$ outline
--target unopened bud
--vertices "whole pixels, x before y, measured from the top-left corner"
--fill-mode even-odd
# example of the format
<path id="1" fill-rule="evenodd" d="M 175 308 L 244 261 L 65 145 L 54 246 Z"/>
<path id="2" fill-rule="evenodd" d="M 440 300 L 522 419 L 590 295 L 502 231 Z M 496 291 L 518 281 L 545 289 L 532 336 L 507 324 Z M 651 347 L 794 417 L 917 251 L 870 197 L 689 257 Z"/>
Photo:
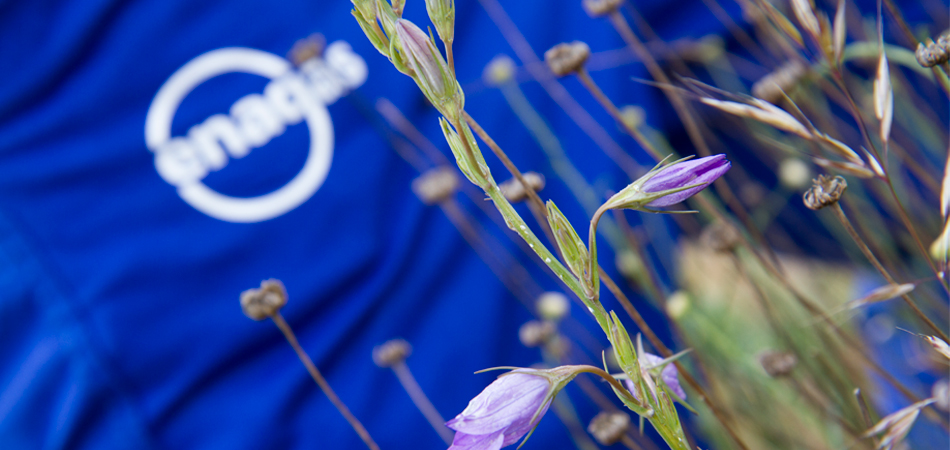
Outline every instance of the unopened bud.
<path id="1" fill-rule="evenodd" d="M 922 43 L 918 44 L 915 55 L 920 65 L 924 67 L 931 67 L 948 62 L 950 59 L 950 35 L 945 34 L 939 37 L 936 42 L 932 42 L 926 46 Z"/>
<path id="2" fill-rule="evenodd" d="M 590 48 L 586 43 L 579 41 L 575 41 L 570 43 L 560 43 L 545 52 L 545 61 L 550 69 L 556 76 L 561 77 L 579 71 L 583 67 L 590 55 Z"/>
<path id="3" fill-rule="evenodd" d="M 430 205 L 439 203 L 451 197 L 456 191 L 459 184 L 459 180 L 454 169 L 446 166 L 442 166 L 428 170 L 412 182 L 412 190 L 425 204 Z"/>
<path id="4" fill-rule="evenodd" d="M 700 241 L 704 246 L 717 252 L 724 253 L 730 252 L 738 246 L 741 240 L 741 235 L 737 229 L 729 223 L 721 220 L 716 221 L 705 227 L 700 237 Z"/>
<path id="5" fill-rule="evenodd" d="M 788 375 L 794 368 L 797 364 L 797 358 L 794 354 L 787 352 L 769 350 L 762 353 L 758 356 L 758 360 L 765 371 L 770 377 L 777 378 Z"/>
<path id="6" fill-rule="evenodd" d="M 519 330 L 519 338 L 522 344 L 528 347 L 537 347 L 551 340 L 556 335 L 556 329 L 553 323 L 546 321 L 538 321 L 532 320 L 522 325 Z"/>
<path id="7" fill-rule="evenodd" d="M 404 361 L 412 352 L 412 348 L 409 343 L 402 339 L 393 339 L 373 348 L 372 356 L 373 360 L 377 366 L 385 368 L 394 366 Z"/>
<path id="8" fill-rule="evenodd" d="M 944 378 L 933 385 L 932 390 L 932 396 L 935 400 L 934 405 L 939 409 L 946 412 L 950 412 L 950 380 Z"/>
<path id="9" fill-rule="evenodd" d="M 292 48 L 288 53 L 287 57 L 294 65 L 298 67 L 302 65 L 307 61 L 317 58 L 321 56 L 326 45 L 326 39 L 321 33 L 315 33 L 307 37 L 296 41 Z"/>
<path id="10" fill-rule="evenodd" d="M 617 10 L 624 0 L 584 0 L 582 4 L 583 7 L 590 17 L 600 17 L 611 13 Z"/>
<path id="11" fill-rule="evenodd" d="M 566 316 L 570 308 L 570 304 L 568 298 L 561 292 L 544 292 L 537 300 L 537 309 L 539 314 L 543 319 L 556 322 Z"/>
<path id="12" fill-rule="evenodd" d="M 595 416 L 591 421 L 588 427 L 588 431 L 595 439 L 600 444 L 606 446 L 612 445 L 620 441 L 626 433 L 630 425 L 631 421 L 629 415 L 621 411 L 602 411 Z"/>
<path id="13" fill-rule="evenodd" d="M 512 203 L 520 202 L 528 198 L 528 193 L 523 184 L 517 178 L 512 178 L 499 185 L 499 188 L 507 200 Z M 521 175 L 530 189 L 537 192 L 543 189 L 545 185 L 545 178 L 541 174 L 534 172 L 526 172 Z"/>
<path id="14" fill-rule="evenodd" d="M 485 83 L 491 86 L 496 86 L 501 85 L 514 79 L 516 69 L 514 61 L 506 55 L 498 55 L 491 60 L 484 70 L 483 75 L 483 79 Z"/>
<path id="15" fill-rule="evenodd" d="M 443 114 L 456 112 L 448 108 L 451 102 L 458 103 L 457 96 L 456 82 L 450 73 L 440 51 L 431 40 L 427 34 L 412 22 L 399 18 L 394 25 L 395 34 L 402 52 L 400 61 L 394 58 L 394 64 L 407 66 L 418 85 L 427 97 Z M 455 104 L 450 107 L 461 107 L 461 104 Z"/>
<path id="16" fill-rule="evenodd" d="M 241 306 L 243 311 L 246 316 L 254 320 L 262 320 L 272 316 L 278 312 L 287 302 L 287 295 L 283 284 L 278 279 L 269 279 L 261 282 L 261 287 L 247 290 L 241 293 L 240 300 Z"/>
<path id="17" fill-rule="evenodd" d="M 823 175 L 819 175 L 813 182 L 813 186 L 804 194 L 803 200 L 806 207 L 813 210 L 818 210 L 837 203 L 847 187 L 847 182 L 843 177 L 839 176 L 832 177 Z"/>
<path id="18" fill-rule="evenodd" d="M 454 0 L 426 0 L 426 9 L 430 19 L 434 25 L 438 34 L 443 41 L 451 43 L 454 39 L 455 11 L 455 7 Z"/>
<path id="19" fill-rule="evenodd" d="M 787 158 L 780 163 L 778 173 L 781 184 L 786 187 L 793 190 L 797 190 L 806 186 L 811 177 L 811 171 L 809 167 L 805 162 L 798 158 Z"/>
<path id="20" fill-rule="evenodd" d="M 795 88 L 807 72 L 807 66 L 798 60 L 790 60 L 772 72 L 763 77 L 753 84 L 752 91 L 753 96 L 771 103 L 776 104 L 781 101 L 784 97 L 783 93 L 789 93 Z"/>

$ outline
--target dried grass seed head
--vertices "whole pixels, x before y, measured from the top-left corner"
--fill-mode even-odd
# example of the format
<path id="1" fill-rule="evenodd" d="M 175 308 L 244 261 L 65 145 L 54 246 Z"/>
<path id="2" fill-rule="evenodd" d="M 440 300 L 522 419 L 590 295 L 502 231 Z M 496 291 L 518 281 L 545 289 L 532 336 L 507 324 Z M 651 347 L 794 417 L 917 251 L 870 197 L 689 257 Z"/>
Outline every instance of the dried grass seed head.
<path id="1" fill-rule="evenodd" d="M 584 0 L 582 4 L 583 7 L 590 17 L 599 17 L 607 15 L 617 10 L 624 0 Z"/>
<path id="2" fill-rule="evenodd" d="M 459 185 L 459 179 L 454 169 L 447 166 L 442 166 L 428 170 L 412 182 L 412 190 L 425 204 L 430 205 L 439 203 L 448 199 L 455 193 Z"/>
<path id="3" fill-rule="evenodd" d="M 758 360 L 765 371 L 770 377 L 777 378 L 790 374 L 797 364 L 797 357 L 789 352 L 768 350 L 758 355 Z"/>
<path id="4" fill-rule="evenodd" d="M 567 43 L 560 43 L 545 52 L 544 58 L 546 63 L 550 69 L 556 76 L 560 77 L 574 73 L 582 69 L 590 55 L 590 48 L 585 42 L 578 41 Z"/>
<path id="5" fill-rule="evenodd" d="M 823 175 L 819 175 L 813 182 L 813 186 L 804 194 L 803 200 L 806 207 L 813 210 L 818 210 L 837 203 L 847 187 L 847 182 L 843 177 L 839 176 L 832 177 Z"/>
<path id="6" fill-rule="evenodd" d="M 402 339 L 392 339 L 378 346 L 374 347 L 372 354 L 373 361 L 377 366 L 385 368 L 391 367 L 404 361 L 412 352 L 412 347 L 408 342 Z"/>
<path id="7" fill-rule="evenodd" d="M 784 98 L 784 94 L 793 91 L 808 72 L 808 68 L 805 64 L 798 60 L 790 60 L 772 72 L 763 77 L 753 84 L 751 92 L 753 96 L 766 101 L 770 103 L 777 104 Z"/>
<path id="8" fill-rule="evenodd" d="M 263 320 L 276 314 L 287 302 L 287 296 L 286 291 L 282 282 L 276 279 L 269 279 L 261 282 L 260 288 L 255 288 L 249 289 L 241 293 L 240 298 L 241 307 L 245 315 L 254 320 Z"/>
<path id="9" fill-rule="evenodd" d="M 528 197 L 528 193 L 523 184 L 517 178 L 512 178 L 499 185 L 499 189 L 508 201 L 514 203 L 520 202 L 524 200 Z M 541 174 L 534 172 L 525 172 L 522 176 L 530 189 L 536 192 L 541 191 L 545 185 L 545 178 Z"/>
<path id="10" fill-rule="evenodd" d="M 605 446 L 613 445 L 621 441 L 630 426 L 631 420 L 629 415 L 621 411 L 602 411 L 595 416 L 591 421 L 587 429 L 597 442 Z"/>
<path id="11" fill-rule="evenodd" d="M 923 43 L 919 43 L 915 53 L 916 59 L 921 66 L 929 68 L 950 61 L 950 34 L 944 34 L 939 37 L 936 42 L 932 42 L 925 46 Z"/>

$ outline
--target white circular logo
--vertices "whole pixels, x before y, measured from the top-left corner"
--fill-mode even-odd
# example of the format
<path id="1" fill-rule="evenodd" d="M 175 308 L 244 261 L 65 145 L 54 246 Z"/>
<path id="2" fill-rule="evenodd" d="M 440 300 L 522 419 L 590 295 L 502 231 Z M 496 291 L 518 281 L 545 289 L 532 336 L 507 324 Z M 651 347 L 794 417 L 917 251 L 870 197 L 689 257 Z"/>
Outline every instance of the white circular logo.
<path id="1" fill-rule="evenodd" d="M 223 48 L 206 53 L 192 60 L 175 72 L 159 90 L 148 110 L 145 127 L 146 146 L 155 154 L 156 169 L 165 180 L 174 185 L 183 200 L 198 210 L 214 218 L 232 222 L 258 222 L 277 217 L 295 208 L 307 200 L 319 189 L 328 174 L 333 154 L 333 128 L 326 105 L 337 99 L 350 84 L 339 80 L 337 92 L 328 92 L 325 79 L 314 81 L 328 69 L 329 56 L 313 62 L 308 73 L 303 66 L 298 71 L 285 59 L 263 51 L 246 48 Z M 209 172 L 222 169 L 230 158 L 243 158 L 254 148 L 260 147 L 284 132 L 285 127 L 305 121 L 309 129 L 311 142 L 308 156 L 301 171 L 283 187 L 264 195 L 250 198 L 231 197 L 215 191 L 201 181 Z M 186 96 L 198 86 L 214 77 L 233 72 L 252 74 L 270 79 L 262 94 L 253 93 L 245 96 L 232 106 L 228 115 L 216 114 L 189 129 L 185 136 L 171 137 L 171 127 L 175 113 Z M 338 52 L 350 50 L 346 43 L 335 43 Z"/>

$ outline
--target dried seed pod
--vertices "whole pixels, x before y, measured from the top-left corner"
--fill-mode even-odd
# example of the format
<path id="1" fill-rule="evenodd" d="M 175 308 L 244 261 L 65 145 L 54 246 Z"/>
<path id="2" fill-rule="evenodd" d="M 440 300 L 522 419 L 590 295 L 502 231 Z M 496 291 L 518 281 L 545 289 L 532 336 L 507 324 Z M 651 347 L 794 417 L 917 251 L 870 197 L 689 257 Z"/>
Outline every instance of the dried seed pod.
<path id="1" fill-rule="evenodd" d="M 558 44 L 545 52 L 545 61 L 550 69 L 556 76 L 561 77 L 578 71 L 583 67 L 590 55 L 590 48 L 586 43 L 579 41 L 575 41 L 570 43 L 564 43 Z"/>
<path id="2" fill-rule="evenodd" d="M 932 67 L 950 61 L 950 35 L 945 34 L 939 37 L 936 42 L 932 42 L 926 46 L 922 43 L 918 44 L 915 55 L 920 65 L 924 67 Z"/>
<path id="3" fill-rule="evenodd" d="M 272 316 L 278 312 L 287 302 L 287 296 L 286 291 L 282 282 L 276 279 L 269 279 L 261 282 L 261 287 L 247 290 L 241 293 L 240 300 L 241 306 L 243 311 L 246 316 L 254 320 L 262 320 Z"/>
<path id="4" fill-rule="evenodd" d="M 590 434 L 594 437 L 596 441 L 602 445 L 607 446 L 620 442 L 623 437 L 629 428 L 631 421 L 629 415 L 621 411 L 602 411 L 595 416 L 591 421 L 587 429 Z"/>
<path id="5" fill-rule="evenodd" d="M 599 17 L 607 15 L 617 10 L 624 0 L 584 0 L 582 5 L 586 12 L 592 17 Z"/>
<path id="6" fill-rule="evenodd" d="M 373 361 L 377 366 L 385 368 L 391 367 L 404 361 L 412 352 L 412 347 L 408 342 L 402 339 L 392 339 L 378 346 L 374 347 L 372 354 Z"/>
<path id="7" fill-rule="evenodd" d="M 516 178 L 512 178 L 499 185 L 499 188 L 508 201 L 514 203 L 520 202 L 526 199 L 528 194 L 523 185 Z M 534 172 L 525 172 L 522 176 L 530 189 L 537 192 L 543 189 L 545 185 L 545 178 L 541 174 Z"/>
<path id="8" fill-rule="evenodd" d="M 753 84 L 751 92 L 753 96 L 771 103 L 776 104 L 780 102 L 784 97 L 783 93 L 791 92 L 799 83 L 807 73 L 808 67 L 803 63 L 798 60 L 790 60 L 772 72 L 763 77 Z"/>
<path id="9" fill-rule="evenodd" d="M 741 239 L 741 235 L 735 227 L 725 221 L 718 220 L 705 227 L 700 237 L 700 241 L 704 246 L 717 252 L 724 253 L 730 252 L 738 246 Z"/>
<path id="10" fill-rule="evenodd" d="M 769 350 L 762 353 L 757 358 L 765 371 L 770 377 L 777 378 L 788 375 L 794 368 L 797 364 L 797 357 L 792 353 L 780 351 Z"/>
<path id="11" fill-rule="evenodd" d="M 412 182 L 412 190 L 425 204 L 430 205 L 439 203 L 451 197 L 455 192 L 459 184 L 458 178 L 454 169 L 446 166 L 442 166 L 428 170 Z"/>
<path id="12" fill-rule="evenodd" d="M 519 338 L 523 345 L 527 347 L 537 347 L 549 341 L 556 333 L 556 329 L 553 323 L 546 321 L 539 321 L 533 320 L 527 322 L 520 327 L 519 332 Z"/>
<path id="13" fill-rule="evenodd" d="M 813 210 L 818 210 L 836 203 L 843 194 L 847 186 L 846 180 L 842 176 L 829 177 L 824 175 L 820 175 L 813 181 L 813 185 L 804 195 L 803 200 L 806 207 Z"/>

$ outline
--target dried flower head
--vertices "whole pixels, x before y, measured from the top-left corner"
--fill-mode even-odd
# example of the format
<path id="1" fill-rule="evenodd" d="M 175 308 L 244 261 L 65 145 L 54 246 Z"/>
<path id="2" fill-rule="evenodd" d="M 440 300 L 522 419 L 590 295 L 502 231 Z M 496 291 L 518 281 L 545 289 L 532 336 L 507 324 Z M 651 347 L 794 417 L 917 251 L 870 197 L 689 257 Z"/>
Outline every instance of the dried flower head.
<path id="1" fill-rule="evenodd" d="M 543 319 L 553 321 L 559 321 L 565 317 L 568 313 L 570 308 L 570 303 L 568 299 L 563 293 L 551 291 L 543 293 L 537 300 L 537 309 L 539 314 Z"/>
<path id="2" fill-rule="evenodd" d="M 269 279 L 261 282 L 260 288 L 252 288 L 241 293 L 240 300 L 241 306 L 243 311 L 246 316 L 254 320 L 262 320 L 272 316 L 278 312 L 287 302 L 287 296 L 285 288 L 281 281 L 276 279 Z"/>
<path id="3" fill-rule="evenodd" d="M 552 322 L 532 320 L 525 323 L 519 328 L 519 338 L 522 344 L 527 347 L 537 347 L 542 345 L 551 340 L 556 334 L 556 328 Z"/>
<path id="4" fill-rule="evenodd" d="M 808 67 L 796 58 L 787 62 L 772 72 L 763 77 L 753 84 L 751 92 L 753 96 L 771 103 L 776 104 L 784 98 L 784 94 L 792 91 L 799 83 L 807 73 Z"/>
<path id="5" fill-rule="evenodd" d="M 514 203 L 520 202 L 528 198 L 528 193 L 523 184 L 517 178 L 512 178 L 500 184 L 499 188 L 508 201 Z M 530 189 L 536 192 L 541 191 L 545 185 L 545 179 L 543 175 L 535 172 L 526 172 L 521 175 Z"/>
<path id="6" fill-rule="evenodd" d="M 730 252 L 740 244 L 741 240 L 741 235 L 737 229 L 731 224 L 722 220 L 716 220 L 704 228 L 699 240 L 704 246 L 717 252 L 724 253 Z"/>
<path id="7" fill-rule="evenodd" d="M 425 204 L 430 205 L 440 203 L 451 197 L 456 191 L 459 185 L 459 180 L 455 170 L 447 166 L 440 166 L 427 171 L 413 181 L 411 186 L 413 191 Z"/>
<path id="8" fill-rule="evenodd" d="M 950 34 L 944 34 L 939 37 L 936 42 L 932 42 L 925 46 L 923 43 L 918 44 L 915 54 L 917 60 L 921 66 L 929 68 L 950 61 Z"/>
<path id="9" fill-rule="evenodd" d="M 819 175 L 813 182 L 813 186 L 804 194 L 803 200 L 806 207 L 813 210 L 818 210 L 836 203 L 843 194 L 847 186 L 846 180 L 840 176 L 831 177 L 823 175 Z"/>
<path id="10" fill-rule="evenodd" d="M 578 41 L 567 43 L 560 43 L 545 52 L 544 59 L 550 69 L 556 76 L 560 77 L 571 74 L 578 71 L 583 67 L 590 55 L 590 48 L 585 42 Z"/>
<path id="11" fill-rule="evenodd" d="M 607 446 L 618 443 L 626 433 L 630 426 L 631 420 L 629 415 L 621 411 L 602 411 L 595 416 L 591 421 L 587 429 L 590 434 L 594 437 L 596 441 L 602 445 Z"/>
<path id="12" fill-rule="evenodd" d="M 378 346 L 374 347 L 372 354 L 373 361 L 377 366 L 385 368 L 394 366 L 404 361 L 412 352 L 412 347 L 408 342 L 402 339 L 392 339 Z"/>
<path id="13" fill-rule="evenodd" d="M 761 353 L 758 357 L 759 362 L 767 374 L 771 377 L 776 378 L 788 375 L 794 368 L 797 364 L 797 358 L 793 353 L 780 351 L 769 350 Z"/>
<path id="14" fill-rule="evenodd" d="M 299 67 L 305 62 L 321 56 L 326 45 L 326 39 L 321 33 L 315 33 L 307 37 L 296 41 L 291 49 L 288 53 L 287 57 L 295 66 Z"/>
<path id="15" fill-rule="evenodd" d="M 582 5 L 586 12 L 592 17 L 598 17 L 607 15 L 617 10 L 618 7 L 622 4 L 624 0 L 584 0 Z"/>

